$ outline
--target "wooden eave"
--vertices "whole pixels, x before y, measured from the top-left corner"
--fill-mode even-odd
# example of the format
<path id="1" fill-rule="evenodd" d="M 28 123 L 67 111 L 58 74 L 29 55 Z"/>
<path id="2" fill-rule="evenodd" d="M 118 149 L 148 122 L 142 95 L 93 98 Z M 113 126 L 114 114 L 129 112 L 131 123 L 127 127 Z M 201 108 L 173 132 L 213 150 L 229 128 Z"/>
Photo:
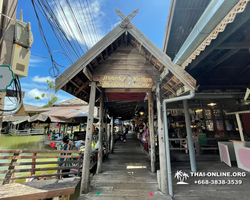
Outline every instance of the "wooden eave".
<path id="1" fill-rule="evenodd" d="M 159 71 L 159 74 L 164 74 L 163 80 L 160 75 L 157 80 L 162 82 L 162 88 L 166 98 L 172 95 L 176 96 L 180 94 L 179 90 L 182 88 L 182 92 L 186 92 L 188 90 L 195 90 L 196 82 L 188 73 L 179 66 L 171 62 L 171 59 L 150 40 L 132 24 L 132 29 L 122 29 L 119 25 L 116 27 L 104 37 L 80 58 L 74 63 L 57 78 L 55 82 L 56 84 L 56 91 L 61 89 L 83 100 L 88 102 L 89 98 L 90 88 L 89 84 L 91 81 L 91 75 L 102 63 L 106 59 L 121 45 L 130 43 L 141 55 L 151 63 L 153 67 Z M 100 93 L 99 91 L 95 98 L 98 99 Z M 82 72 L 89 72 L 87 74 Z"/>

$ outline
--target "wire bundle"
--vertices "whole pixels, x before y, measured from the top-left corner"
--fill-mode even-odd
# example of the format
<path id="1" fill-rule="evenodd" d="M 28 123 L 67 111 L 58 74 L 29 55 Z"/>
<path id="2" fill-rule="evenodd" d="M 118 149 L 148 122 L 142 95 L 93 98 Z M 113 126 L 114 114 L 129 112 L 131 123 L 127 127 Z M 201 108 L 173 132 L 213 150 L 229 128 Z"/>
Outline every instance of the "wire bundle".
<path id="1" fill-rule="evenodd" d="M 16 102 L 14 102 L 9 98 L 10 101 L 14 104 L 16 104 L 14 108 L 10 109 L 0 109 L 1 112 L 13 112 L 18 111 L 21 107 L 23 103 L 22 100 L 22 91 L 20 82 L 18 76 L 15 76 L 17 77 L 13 80 L 12 84 L 13 96 L 16 100 Z"/>
<path id="2" fill-rule="evenodd" d="M 50 69 L 50 76 L 57 77 L 60 73 L 59 67 L 63 67 L 56 62 L 55 61 L 49 43 L 46 38 L 45 33 L 38 11 L 39 11 L 49 24 L 61 47 L 63 55 L 64 54 L 68 60 L 68 61 L 72 63 L 78 59 L 88 50 L 96 43 L 97 43 L 99 39 L 97 28 L 94 20 L 96 17 L 94 14 L 96 10 L 95 10 L 93 6 L 97 6 L 99 10 L 100 9 L 96 4 L 87 0 L 31 0 L 36 16 L 43 41 L 49 53 L 52 62 L 52 66 Z"/>

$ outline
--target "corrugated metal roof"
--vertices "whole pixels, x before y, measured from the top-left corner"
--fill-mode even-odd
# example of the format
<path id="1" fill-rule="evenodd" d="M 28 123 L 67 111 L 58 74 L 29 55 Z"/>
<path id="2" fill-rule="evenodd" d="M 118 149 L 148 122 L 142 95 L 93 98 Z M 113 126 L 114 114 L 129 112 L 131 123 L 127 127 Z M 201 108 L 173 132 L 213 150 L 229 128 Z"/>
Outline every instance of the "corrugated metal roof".
<path id="1" fill-rule="evenodd" d="M 176 54 L 177 53 L 197 22 L 206 8 L 210 1 L 211 0 L 176 0 L 176 3 L 175 8 L 173 11 L 174 13 L 172 22 L 172 26 L 170 27 L 170 34 L 168 42 L 166 54 L 173 60 Z M 166 32 L 169 31 L 169 30 L 166 30 Z"/>

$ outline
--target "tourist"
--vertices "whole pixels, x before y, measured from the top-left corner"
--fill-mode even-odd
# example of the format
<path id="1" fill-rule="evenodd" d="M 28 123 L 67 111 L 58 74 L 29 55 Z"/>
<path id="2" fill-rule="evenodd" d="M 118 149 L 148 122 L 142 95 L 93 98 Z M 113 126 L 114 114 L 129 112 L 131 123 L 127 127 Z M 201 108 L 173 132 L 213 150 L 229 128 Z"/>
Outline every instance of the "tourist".
<path id="1" fill-rule="evenodd" d="M 62 150 L 64 151 L 71 150 L 71 144 L 69 143 L 69 139 L 67 136 L 62 139 L 62 143 L 59 145 L 58 146 L 57 150 Z M 59 164 L 59 166 L 63 167 L 64 166 L 70 166 L 70 164 L 64 163 L 63 164 Z M 59 161 L 67 161 L 70 159 L 64 158 L 60 158 Z M 70 170 L 69 169 L 66 169 L 62 170 L 62 173 L 70 172 Z M 68 177 L 68 175 L 64 175 L 62 176 L 63 178 Z M 63 155 L 70 155 L 66 153 L 65 153 L 60 154 Z"/>
<path id="2" fill-rule="evenodd" d="M 61 133 L 59 133 L 55 135 L 57 141 L 58 140 L 62 140 L 62 138 Z"/>

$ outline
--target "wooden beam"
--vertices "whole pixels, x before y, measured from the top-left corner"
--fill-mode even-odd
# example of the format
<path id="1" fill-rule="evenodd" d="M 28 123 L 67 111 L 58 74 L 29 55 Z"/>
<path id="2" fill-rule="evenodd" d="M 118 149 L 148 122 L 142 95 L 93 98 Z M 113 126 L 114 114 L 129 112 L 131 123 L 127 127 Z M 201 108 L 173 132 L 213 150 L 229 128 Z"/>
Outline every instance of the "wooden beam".
<path id="1" fill-rule="evenodd" d="M 102 60 L 103 62 L 104 60 L 104 58 L 102 53 L 101 52 L 100 56 Z"/>
<path id="2" fill-rule="evenodd" d="M 92 65 L 91 64 L 90 62 L 88 65 L 88 66 L 91 70 L 93 73 L 94 70 Z"/>
<path id="3" fill-rule="evenodd" d="M 168 90 L 173 94 L 176 96 L 176 93 L 172 88 L 165 84 L 166 85 L 163 85 L 164 88 Z"/>
<path id="4" fill-rule="evenodd" d="M 96 56 L 95 61 L 97 64 L 98 67 L 99 63 L 98 61 Z"/>
<path id="5" fill-rule="evenodd" d="M 158 131 L 158 135 L 159 151 L 159 155 L 160 173 L 160 189 L 165 195 L 167 192 L 167 175 L 166 158 L 165 143 L 164 128 L 162 118 L 163 120 L 162 113 L 162 98 L 161 91 L 160 82 L 157 82 L 156 85 L 156 95 L 157 113 Z"/>
<path id="6" fill-rule="evenodd" d="M 113 42 L 111 45 L 112 54 L 114 51 Z"/>
<path id="7" fill-rule="evenodd" d="M 116 47 L 118 48 L 119 47 L 118 38 L 116 41 Z"/>
<path id="8" fill-rule="evenodd" d="M 128 89 L 130 88 L 126 89 L 107 89 L 109 88 L 105 89 L 105 90 L 106 93 L 113 92 L 111 93 L 115 92 L 119 92 L 117 93 L 124 92 L 139 93 L 146 93 L 152 89 Z"/>
<path id="9" fill-rule="evenodd" d="M 139 53 L 141 53 L 142 45 L 143 44 L 139 44 Z"/>
<path id="10" fill-rule="evenodd" d="M 71 80 L 68 81 L 70 82 L 75 86 L 78 88 L 80 88 L 80 86 L 79 86 L 74 82 Z"/>
<path id="11" fill-rule="evenodd" d="M 92 81 L 93 77 L 92 78 L 92 73 L 89 71 L 87 67 L 84 67 L 83 70 L 84 75 L 91 81 Z"/>
<path id="12" fill-rule="evenodd" d="M 155 143 L 154 126 L 154 113 L 153 102 L 152 91 L 148 92 L 148 111 L 149 125 L 150 135 L 150 139 L 151 153 L 150 151 L 151 159 L 151 172 L 154 173 L 155 173 L 155 160 L 156 162 L 155 155 Z"/>
<path id="13" fill-rule="evenodd" d="M 93 126 L 94 114 L 94 110 L 96 91 L 96 82 L 92 82 L 91 85 L 90 97 L 89 102 L 89 108 L 88 115 L 87 128 L 85 144 L 84 158 L 83 161 L 82 175 L 81 190 L 79 190 L 84 192 L 85 194 L 89 192 L 89 185 L 90 179 L 89 181 L 90 176 L 89 175 L 90 157 L 92 153 L 91 149 L 92 143 Z"/>
<path id="14" fill-rule="evenodd" d="M 76 96 L 82 91 L 86 94 L 88 94 L 84 89 L 89 85 L 89 81 L 88 81 L 85 83 L 80 87 L 79 88 L 75 93 L 75 97 Z"/>
<path id="15" fill-rule="evenodd" d="M 250 42 L 228 42 L 230 43 L 226 43 L 222 44 L 215 49 L 231 49 L 229 50 L 236 49 L 249 49 L 250 47 Z"/>
<path id="16" fill-rule="evenodd" d="M 102 168 L 103 152 L 103 126 L 104 128 L 103 124 L 104 110 L 104 93 L 102 90 L 100 96 L 100 100 L 99 117 L 99 135 L 98 140 L 99 144 L 98 153 L 98 157 L 97 168 L 96 172 L 97 174 L 101 173 Z"/>
<path id="17" fill-rule="evenodd" d="M 121 37 L 121 44 L 125 43 L 124 42 L 124 34 L 122 34 Z"/>
<path id="18" fill-rule="evenodd" d="M 105 50 L 106 54 L 106 58 L 107 57 L 109 56 L 108 49 L 107 47 Z"/>
<path id="19" fill-rule="evenodd" d="M 160 76 L 161 80 L 164 80 L 169 73 L 169 70 L 165 67 L 163 72 L 162 72 Z"/>
<path id="20" fill-rule="evenodd" d="M 153 55 L 151 54 L 149 58 L 149 61 L 150 63 Z"/>

